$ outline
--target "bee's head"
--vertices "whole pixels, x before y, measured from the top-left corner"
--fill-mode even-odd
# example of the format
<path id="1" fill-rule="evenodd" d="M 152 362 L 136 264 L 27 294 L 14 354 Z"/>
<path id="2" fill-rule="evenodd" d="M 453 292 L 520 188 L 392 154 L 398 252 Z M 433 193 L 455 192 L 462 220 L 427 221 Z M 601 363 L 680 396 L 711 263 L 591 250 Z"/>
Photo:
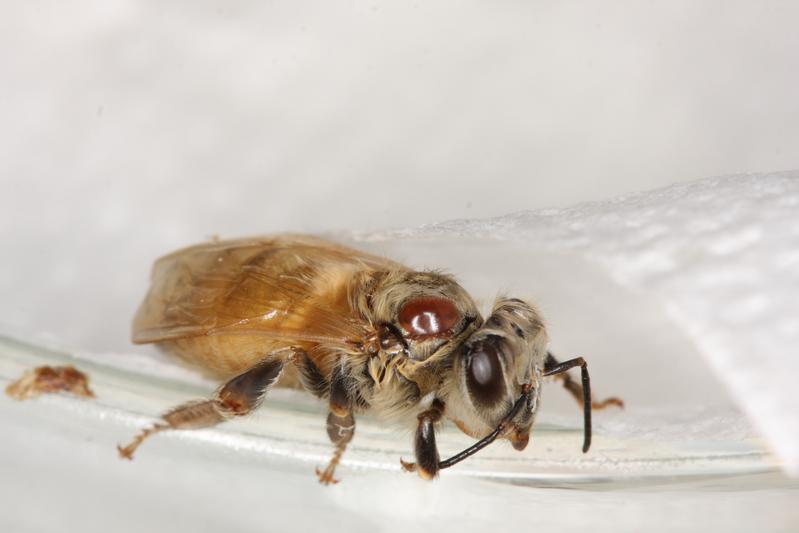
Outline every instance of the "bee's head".
<path id="1" fill-rule="evenodd" d="M 528 396 L 527 404 L 512 421 L 514 429 L 508 436 L 516 449 L 523 449 L 527 442 L 539 395 L 539 379 L 546 351 L 547 335 L 538 313 L 533 307 L 520 300 L 503 298 L 497 301 L 489 318 L 463 344 L 454 361 L 454 373 L 460 398 L 461 412 L 455 414 L 466 432 L 481 436 L 494 429 L 509 412 L 522 393 L 522 387 L 530 383 L 533 389 Z"/>

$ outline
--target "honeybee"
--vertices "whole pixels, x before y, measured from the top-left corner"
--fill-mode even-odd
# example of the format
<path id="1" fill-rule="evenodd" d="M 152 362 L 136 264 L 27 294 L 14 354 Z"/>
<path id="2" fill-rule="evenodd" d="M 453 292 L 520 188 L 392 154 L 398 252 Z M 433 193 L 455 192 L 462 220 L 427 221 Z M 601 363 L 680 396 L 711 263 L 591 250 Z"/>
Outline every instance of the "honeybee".
<path id="1" fill-rule="evenodd" d="M 548 336 L 540 314 L 532 305 L 515 298 L 497 298 L 489 317 L 483 320 L 472 297 L 450 276 L 436 271 L 415 271 L 398 263 L 317 238 L 302 236 L 278 236 L 210 242 L 180 250 L 157 260 L 152 271 L 152 285 L 133 322 L 133 343 L 153 343 L 224 381 L 211 398 L 178 405 L 118 452 L 128 460 L 145 438 L 159 431 L 208 427 L 251 412 L 261 404 L 272 385 L 300 386 L 328 403 L 327 432 L 335 448 L 328 467 L 316 471 L 321 484 L 335 483 L 334 472 L 355 432 L 355 415 L 368 410 L 386 419 L 415 425 L 415 463 L 401 461 L 403 468 L 428 480 L 501 437 L 509 440 L 517 451 L 525 449 L 538 407 L 543 377 L 558 376 L 584 409 L 584 453 L 591 444 L 591 409 L 623 404 L 615 397 L 592 405 L 587 365 L 581 357 L 560 363 L 547 351 Z M 436 444 L 435 429 L 445 417 L 478 442 L 457 455 L 441 461 Z M 580 366 L 582 385 L 573 382 L 565 371 Z"/>

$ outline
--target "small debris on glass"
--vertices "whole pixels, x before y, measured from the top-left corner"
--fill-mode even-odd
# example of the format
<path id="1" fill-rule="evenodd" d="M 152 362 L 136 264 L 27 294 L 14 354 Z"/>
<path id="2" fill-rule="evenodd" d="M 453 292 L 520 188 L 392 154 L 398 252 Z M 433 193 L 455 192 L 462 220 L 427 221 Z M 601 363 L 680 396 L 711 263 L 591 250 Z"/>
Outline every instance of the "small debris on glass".
<path id="1" fill-rule="evenodd" d="M 66 392 L 79 397 L 94 398 L 95 396 L 88 383 L 89 379 L 87 375 L 72 366 L 61 366 L 57 367 L 41 366 L 28 371 L 19 379 L 6 387 L 5 391 L 8 396 L 20 401 L 37 397 L 43 394 Z"/>

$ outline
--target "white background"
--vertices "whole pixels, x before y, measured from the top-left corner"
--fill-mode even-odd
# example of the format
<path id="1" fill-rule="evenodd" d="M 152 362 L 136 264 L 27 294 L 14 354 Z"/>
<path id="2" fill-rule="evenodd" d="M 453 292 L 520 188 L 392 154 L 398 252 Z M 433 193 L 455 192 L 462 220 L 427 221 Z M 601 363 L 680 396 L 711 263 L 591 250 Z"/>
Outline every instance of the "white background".
<path id="1" fill-rule="evenodd" d="M 799 168 L 799 100 L 795 95 L 799 65 L 799 6 L 793 2 L 439 2 L 435 3 L 365 2 L 143 2 L 111 1 L 76 3 L 33 1 L 6 5 L 0 25 L 0 238 L 4 260 L 0 264 L 0 319 L 7 324 L 55 331 L 60 338 L 90 344 L 97 327 L 72 313 L 76 305 L 94 309 L 119 336 L 127 329 L 127 316 L 116 325 L 113 312 L 143 290 L 151 259 L 167 250 L 216 234 L 226 236 L 288 231 L 318 231 L 409 226 L 451 218 L 504 214 L 519 209 L 558 206 L 710 175 Z"/>

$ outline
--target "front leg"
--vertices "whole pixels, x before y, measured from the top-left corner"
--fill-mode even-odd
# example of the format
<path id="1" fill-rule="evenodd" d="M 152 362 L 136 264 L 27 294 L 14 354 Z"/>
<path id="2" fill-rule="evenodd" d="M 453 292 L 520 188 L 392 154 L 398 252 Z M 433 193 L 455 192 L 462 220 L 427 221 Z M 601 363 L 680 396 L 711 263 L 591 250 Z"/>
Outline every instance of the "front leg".
<path id="1" fill-rule="evenodd" d="M 573 381 L 570 375 L 566 371 L 558 374 L 553 374 L 555 378 L 561 381 L 561 383 L 577 402 L 581 407 L 585 404 L 583 386 Z M 612 405 L 617 407 L 624 408 L 624 403 L 622 399 L 615 397 L 611 397 L 598 401 L 592 399 L 591 404 L 593 410 L 600 410 Z M 551 352 L 547 352 L 544 369 L 544 373 L 558 367 L 561 363 L 553 356 Z"/>
<path id="2" fill-rule="evenodd" d="M 491 433 L 484 437 L 468 448 L 444 461 L 439 461 L 435 443 L 432 422 L 440 419 L 443 414 L 444 404 L 438 400 L 434 401 L 433 405 L 430 410 L 426 411 L 419 415 L 420 424 L 417 433 L 417 443 L 416 454 L 419 465 L 432 464 L 435 471 L 430 475 L 431 466 L 424 468 L 414 463 L 407 463 L 401 459 L 402 467 L 407 471 L 419 470 L 421 476 L 426 479 L 432 479 L 438 470 L 448 468 L 473 455 L 493 442 L 499 437 L 507 432 L 512 421 L 521 411 L 528 402 L 529 396 L 533 390 L 532 384 L 524 384 L 522 388 L 522 393 L 508 413 Z"/>
<path id="3" fill-rule="evenodd" d="M 435 424 L 439 422 L 443 416 L 445 407 L 444 403 L 440 399 L 435 399 L 429 408 L 418 415 L 418 424 L 415 439 L 415 449 L 416 463 L 408 463 L 401 460 L 402 467 L 407 471 L 417 471 L 422 479 L 431 480 L 437 475 L 440 466 L 440 459 L 435 438 Z"/>

